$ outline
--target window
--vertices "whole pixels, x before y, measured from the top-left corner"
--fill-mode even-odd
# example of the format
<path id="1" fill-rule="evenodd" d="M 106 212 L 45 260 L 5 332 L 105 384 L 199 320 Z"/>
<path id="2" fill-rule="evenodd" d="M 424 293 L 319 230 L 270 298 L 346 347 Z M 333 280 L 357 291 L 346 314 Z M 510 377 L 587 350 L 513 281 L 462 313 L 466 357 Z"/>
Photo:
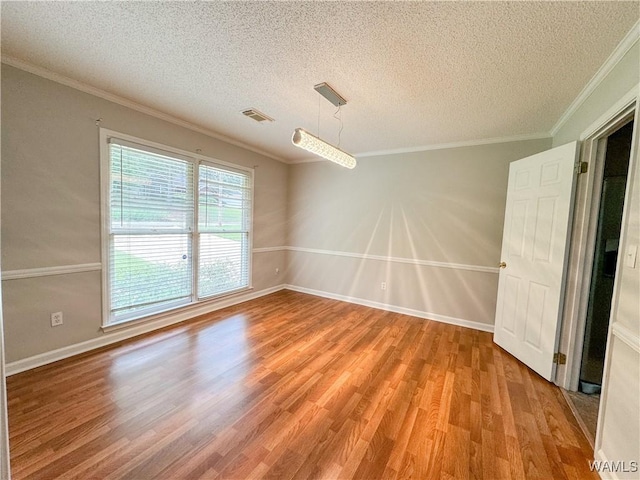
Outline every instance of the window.
<path id="1" fill-rule="evenodd" d="M 104 227 L 103 263 L 105 288 L 104 303 L 105 324 L 119 323 L 248 288 L 250 283 L 252 188 L 252 171 L 227 165 L 166 147 L 162 147 L 103 130 L 103 222 Z"/>

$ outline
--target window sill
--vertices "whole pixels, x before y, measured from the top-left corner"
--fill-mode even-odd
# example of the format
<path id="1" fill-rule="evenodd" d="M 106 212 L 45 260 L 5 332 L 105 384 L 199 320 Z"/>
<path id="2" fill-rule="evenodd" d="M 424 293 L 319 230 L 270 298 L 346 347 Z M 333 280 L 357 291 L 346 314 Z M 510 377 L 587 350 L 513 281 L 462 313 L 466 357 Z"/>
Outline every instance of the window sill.
<path id="1" fill-rule="evenodd" d="M 253 291 L 253 287 L 250 286 L 221 295 L 207 298 L 185 305 L 170 308 L 166 310 L 146 316 L 133 319 L 115 322 L 101 326 L 101 330 L 105 333 L 109 333 L 114 331 L 132 328 L 151 323 L 165 323 L 168 325 L 188 320 L 196 316 L 202 315 L 238 303 L 237 297 Z M 210 309 L 213 305 L 218 308 Z"/>

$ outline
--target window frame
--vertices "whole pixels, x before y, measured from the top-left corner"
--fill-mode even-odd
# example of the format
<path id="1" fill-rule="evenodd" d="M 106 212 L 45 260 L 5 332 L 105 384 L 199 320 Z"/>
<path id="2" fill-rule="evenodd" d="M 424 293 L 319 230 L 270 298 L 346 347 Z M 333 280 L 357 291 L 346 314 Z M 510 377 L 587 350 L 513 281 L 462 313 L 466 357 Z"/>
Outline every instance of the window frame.
<path id="1" fill-rule="evenodd" d="M 108 129 L 99 128 L 100 162 L 100 190 L 102 289 L 102 327 L 106 328 L 153 319 L 158 316 L 192 306 L 214 302 L 219 299 L 253 289 L 253 221 L 255 192 L 254 187 L 254 168 L 247 167 L 206 156 Z M 110 249 L 111 222 L 110 195 L 111 178 L 110 169 L 110 151 L 109 142 L 111 138 L 135 144 L 153 153 L 158 153 L 168 156 L 174 156 L 179 160 L 191 162 L 193 170 L 193 198 L 194 206 L 193 223 L 191 231 L 191 260 L 192 278 L 191 293 L 188 300 L 176 303 L 168 303 L 155 310 L 144 309 L 137 315 L 128 318 L 116 320 L 111 316 Z M 247 174 L 249 182 L 249 206 L 250 212 L 247 219 L 248 236 L 247 255 L 247 270 L 248 280 L 247 285 L 236 289 L 204 297 L 198 297 L 199 283 L 199 240 L 201 232 L 199 226 L 199 193 L 198 185 L 200 164 Z"/>

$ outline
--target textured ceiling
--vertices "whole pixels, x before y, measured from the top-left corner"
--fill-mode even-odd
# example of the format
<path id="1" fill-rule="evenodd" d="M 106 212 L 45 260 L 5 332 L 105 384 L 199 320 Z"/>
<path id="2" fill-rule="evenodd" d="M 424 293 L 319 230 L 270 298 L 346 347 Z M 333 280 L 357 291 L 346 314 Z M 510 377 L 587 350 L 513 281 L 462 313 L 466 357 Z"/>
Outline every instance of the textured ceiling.
<path id="1" fill-rule="evenodd" d="M 337 144 L 339 122 L 333 118 L 334 107 L 315 92 L 312 85 L 326 81 L 349 101 L 341 112 L 344 126 L 340 146 L 349 152 L 362 153 L 548 132 L 640 16 L 639 2 L 161 2 L 2 2 L 2 53 L 129 99 L 258 148 L 289 162 L 309 157 L 290 143 L 293 129 L 300 126 L 316 134 L 320 117 L 320 136 Z M 259 124 L 240 113 L 251 106 L 274 118 L 276 122 Z"/>

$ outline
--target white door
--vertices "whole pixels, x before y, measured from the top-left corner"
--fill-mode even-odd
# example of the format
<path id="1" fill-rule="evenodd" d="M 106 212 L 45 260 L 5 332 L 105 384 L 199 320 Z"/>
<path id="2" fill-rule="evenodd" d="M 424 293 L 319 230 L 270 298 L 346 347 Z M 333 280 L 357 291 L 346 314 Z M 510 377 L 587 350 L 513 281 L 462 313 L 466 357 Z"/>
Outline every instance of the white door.
<path id="1" fill-rule="evenodd" d="M 548 380 L 556 373 L 553 358 L 558 340 L 559 324 L 562 312 L 565 275 L 578 150 L 577 141 L 514 162 L 510 165 L 501 258 L 495 325 L 494 341 L 503 348 Z"/>

